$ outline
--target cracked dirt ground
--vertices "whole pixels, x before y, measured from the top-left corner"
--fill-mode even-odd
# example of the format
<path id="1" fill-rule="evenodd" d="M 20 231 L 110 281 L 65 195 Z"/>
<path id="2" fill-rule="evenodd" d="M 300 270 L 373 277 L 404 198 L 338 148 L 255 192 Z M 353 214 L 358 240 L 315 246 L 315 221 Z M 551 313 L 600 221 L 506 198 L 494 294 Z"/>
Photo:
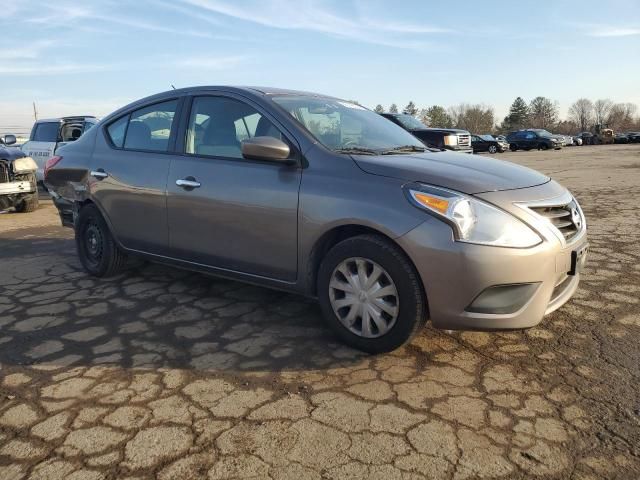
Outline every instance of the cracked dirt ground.
<path id="1" fill-rule="evenodd" d="M 91 279 L 82 271 L 75 254 L 71 230 L 60 227 L 52 205 L 47 202 L 33 215 L 0 214 L 0 479 L 124 479 L 257 478 L 290 479 L 348 478 L 391 479 L 503 478 L 640 479 L 640 209 L 640 145 L 568 148 L 558 152 L 519 152 L 501 156 L 549 173 L 572 189 L 582 203 L 589 220 L 591 252 L 580 290 L 571 302 L 529 331 L 506 333 L 445 333 L 428 328 L 407 347 L 393 353 L 372 358 L 339 345 L 322 325 L 319 309 L 314 303 L 291 295 L 148 264 L 111 279 Z"/>

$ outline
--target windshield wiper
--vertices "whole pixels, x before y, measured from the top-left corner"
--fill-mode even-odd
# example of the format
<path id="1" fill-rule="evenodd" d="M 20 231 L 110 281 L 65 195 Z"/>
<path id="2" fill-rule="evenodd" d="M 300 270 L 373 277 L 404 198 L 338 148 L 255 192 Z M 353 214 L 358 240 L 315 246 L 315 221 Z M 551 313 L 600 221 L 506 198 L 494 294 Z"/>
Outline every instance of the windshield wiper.
<path id="1" fill-rule="evenodd" d="M 345 147 L 334 149 L 335 153 L 357 154 L 364 155 L 377 155 L 380 153 L 377 151 L 369 148 L 363 147 L 351 146 L 353 147 Z"/>
<path id="2" fill-rule="evenodd" d="M 394 148 L 382 151 L 380 154 L 383 155 L 389 155 L 398 153 L 413 152 L 423 152 L 427 149 L 424 147 L 413 145 L 404 145 L 402 146 L 394 147 Z"/>

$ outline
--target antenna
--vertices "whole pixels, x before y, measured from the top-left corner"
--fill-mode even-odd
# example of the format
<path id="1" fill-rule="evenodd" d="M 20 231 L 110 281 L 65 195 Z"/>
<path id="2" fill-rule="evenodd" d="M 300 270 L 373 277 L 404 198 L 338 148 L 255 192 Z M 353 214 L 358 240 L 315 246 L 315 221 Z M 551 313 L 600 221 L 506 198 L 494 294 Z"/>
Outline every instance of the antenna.
<path id="1" fill-rule="evenodd" d="M 176 90 L 176 88 L 172 83 L 171 85 L 172 89 L 175 90 Z"/>
<path id="2" fill-rule="evenodd" d="M 36 106 L 35 100 L 33 103 L 33 110 L 35 121 L 39 120 L 38 119 L 38 116 Z"/>

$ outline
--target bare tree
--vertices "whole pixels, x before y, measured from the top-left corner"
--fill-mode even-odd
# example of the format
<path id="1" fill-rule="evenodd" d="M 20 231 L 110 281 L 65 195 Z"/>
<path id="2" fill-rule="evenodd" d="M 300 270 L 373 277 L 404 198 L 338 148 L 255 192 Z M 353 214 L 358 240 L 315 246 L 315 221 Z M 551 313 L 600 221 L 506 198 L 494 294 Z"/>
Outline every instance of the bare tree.
<path id="1" fill-rule="evenodd" d="M 594 116 L 594 107 L 592 102 L 585 98 L 581 98 L 571 105 L 568 112 L 569 118 L 579 126 L 581 131 L 587 131 L 593 122 Z"/>
<path id="2" fill-rule="evenodd" d="M 613 106 L 613 102 L 609 99 L 598 99 L 594 104 L 595 123 L 602 125 L 606 123 L 610 112 Z"/>
<path id="3" fill-rule="evenodd" d="M 623 131 L 633 129 L 635 124 L 634 119 L 637 109 L 636 105 L 631 103 L 619 103 L 612 106 L 606 119 L 606 123 L 613 129 L 617 131 Z"/>
<path id="4" fill-rule="evenodd" d="M 532 100 L 529 106 L 529 115 L 528 117 L 531 128 L 549 129 L 554 127 L 558 120 L 558 110 L 557 103 L 546 97 L 538 96 Z"/>
<path id="5" fill-rule="evenodd" d="M 493 108 L 489 106 L 478 104 L 473 105 L 465 104 L 461 104 L 456 106 L 450 107 L 448 113 L 452 120 L 455 127 L 467 130 L 473 133 L 480 133 L 478 134 L 493 132 L 495 121 Z"/>

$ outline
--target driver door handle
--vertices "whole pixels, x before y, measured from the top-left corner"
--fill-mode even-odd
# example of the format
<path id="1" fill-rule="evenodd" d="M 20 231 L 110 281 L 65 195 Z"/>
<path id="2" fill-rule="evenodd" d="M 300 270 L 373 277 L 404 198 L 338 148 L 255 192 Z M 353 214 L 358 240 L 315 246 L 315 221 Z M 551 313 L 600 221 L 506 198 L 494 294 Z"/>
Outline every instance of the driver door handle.
<path id="1" fill-rule="evenodd" d="M 176 185 L 188 190 L 196 188 L 199 188 L 201 185 L 195 178 L 190 176 L 183 179 L 176 180 Z"/>

